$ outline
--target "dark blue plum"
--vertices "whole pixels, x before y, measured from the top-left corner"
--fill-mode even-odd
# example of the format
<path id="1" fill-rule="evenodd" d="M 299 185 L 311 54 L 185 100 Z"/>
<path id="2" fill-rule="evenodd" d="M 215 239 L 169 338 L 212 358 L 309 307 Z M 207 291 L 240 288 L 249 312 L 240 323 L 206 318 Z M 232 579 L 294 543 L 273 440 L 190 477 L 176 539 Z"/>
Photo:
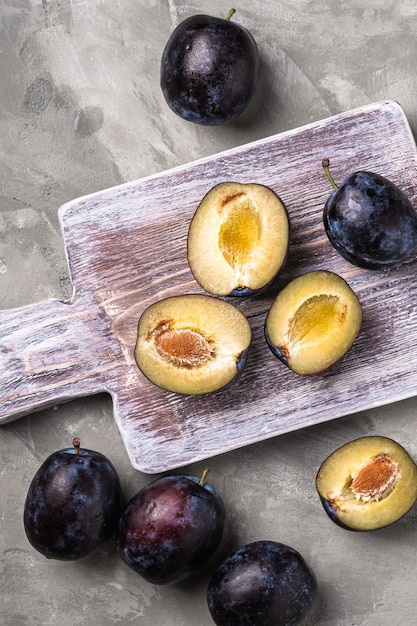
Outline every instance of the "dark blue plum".
<path id="1" fill-rule="evenodd" d="M 417 252 L 417 213 L 410 201 L 402 191 L 386 178 L 378 174 L 366 171 L 356 171 L 347 177 L 342 183 L 330 196 L 325 205 L 323 216 L 324 226 L 329 239 L 336 250 L 349 262 L 362 268 L 371 269 L 381 269 L 393 267 Z M 325 158 L 323 165 L 328 168 L 328 160 Z"/>
<path id="2" fill-rule="evenodd" d="M 232 21 L 205 15 L 196 15 L 185 20 L 177 26 L 169 38 L 162 54 L 160 76 L 160 82 L 163 94 L 168 105 L 175 113 L 184 119 L 201 125 L 219 125 L 233 120 L 245 110 L 255 92 L 258 80 L 259 66 L 257 45 L 251 34 L 243 27 Z"/>
<path id="3" fill-rule="evenodd" d="M 120 519 L 117 535 L 117 543 L 119 554 L 125 563 L 150 583 L 157 584 L 175 583 L 186 578 L 205 564 L 220 544 L 223 534 L 225 522 L 225 507 L 220 497 L 211 486 L 194 476 L 182 475 L 172 475 L 156 479 L 139 491 L 129 502 Z"/>
<path id="4" fill-rule="evenodd" d="M 98 452 L 80 448 L 78 439 L 74 439 L 74 448 L 57 451 L 47 458 L 36 473 L 29 487 L 24 506 L 24 527 L 28 540 L 36 550 L 48 558 L 62 560 L 77 560 L 93 553 L 115 533 L 121 511 L 122 497 L 120 481 L 115 468 L 108 458 Z"/>
<path id="5" fill-rule="evenodd" d="M 298 551 L 288 546 L 274 541 L 257 541 L 241 547 L 221 562 L 210 579 L 207 592 L 207 601 L 212 618 L 217 626 L 288 626 L 298 624 L 311 609 L 315 597 L 317 585 L 315 575 Z"/>

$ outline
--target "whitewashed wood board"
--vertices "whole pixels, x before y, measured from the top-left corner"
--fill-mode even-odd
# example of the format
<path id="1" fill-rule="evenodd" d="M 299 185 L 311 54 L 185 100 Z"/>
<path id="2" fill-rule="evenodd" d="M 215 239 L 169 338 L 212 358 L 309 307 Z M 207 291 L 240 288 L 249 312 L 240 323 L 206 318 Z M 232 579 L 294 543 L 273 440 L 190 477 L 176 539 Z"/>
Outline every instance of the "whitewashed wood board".
<path id="1" fill-rule="evenodd" d="M 104 392 L 112 395 L 116 422 L 133 467 L 149 474 L 169 470 L 274 436 L 415 395 L 417 387 L 417 259 L 411 259 L 398 268 L 387 272 L 360 270 L 342 259 L 329 244 L 322 223 L 322 209 L 331 189 L 321 167 L 322 158 L 329 157 L 336 182 L 356 169 L 367 169 L 387 176 L 417 202 L 416 145 L 403 110 L 395 101 L 378 102 L 296 129 L 233 149 L 187 165 L 69 202 L 58 210 L 75 295 L 68 301 L 49 300 L 0 313 L 0 423 L 73 398 Z M 246 368 L 239 382 L 227 390 L 208 396 L 185 397 L 162 391 L 145 379 L 136 367 L 133 355 L 139 316 L 148 305 L 162 297 L 185 293 L 203 293 L 191 275 L 187 262 L 186 243 L 189 222 L 200 200 L 213 185 L 226 180 L 263 183 L 274 189 L 287 206 L 292 226 L 289 262 L 274 289 L 261 296 L 231 300 L 251 321 L 253 340 Z M 298 377 L 281 364 L 266 347 L 263 331 L 264 318 L 276 292 L 294 276 L 315 269 L 330 269 L 344 277 L 360 297 L 365 315 L 361 334 L 347 356 L 325 373 L 310 377 Z"/>

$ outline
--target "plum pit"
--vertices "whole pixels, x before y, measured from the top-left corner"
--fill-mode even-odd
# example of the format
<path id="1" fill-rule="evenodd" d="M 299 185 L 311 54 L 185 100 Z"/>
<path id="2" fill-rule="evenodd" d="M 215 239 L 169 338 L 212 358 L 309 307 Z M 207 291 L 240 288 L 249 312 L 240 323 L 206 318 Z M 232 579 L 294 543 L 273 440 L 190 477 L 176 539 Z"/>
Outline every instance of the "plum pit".
<path id="1" fill-rule="evenodd" d="M 355 478 L 352 480 L 351 489 L 356 499 L 365 502 L 377 501 L 386 497 L 394 488 L 399 476 L 398 465 L 386 455 L 380 455 L 360 469 Z"/>
<path id="2" fill-rule="evenodd" d="M 213 351 L 208 340 L 199 332 L 191 329 L 173 329 L 170 323 L 164 322 L 154 331 L 154 337 L 155 347 L 161 358 L 178 367 L 198 367 L 204 365 L 213 355 Z"/>

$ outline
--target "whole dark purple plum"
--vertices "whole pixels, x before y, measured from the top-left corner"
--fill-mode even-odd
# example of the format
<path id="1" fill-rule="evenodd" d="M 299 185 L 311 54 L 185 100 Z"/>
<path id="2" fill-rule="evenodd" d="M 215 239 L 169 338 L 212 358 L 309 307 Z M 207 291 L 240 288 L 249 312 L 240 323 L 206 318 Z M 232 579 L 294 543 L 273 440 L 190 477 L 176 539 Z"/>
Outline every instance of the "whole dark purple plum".
<path id="1" fill-rule="evenodd" d="M 396 266 L 417 251 L 417 213 L 411 202 L 401 190 L 388 179 L 376 173 L 365 171 L 356 171 L 346 177 L 340 186 L 336 185 L 330 173 L 328 159 L 323 159 L 323 167 L 335 190 L 326 202 L 323 214 L 324 225 L 328 238 L 336 250 L 351 263 L 364 269 L 382 269 Z"/>
<path id="2" fill-rule="evenodd" d="M 311 609 L 316 593 L 316 578 L 302 556 L 294 549 L 278 542 L 265 540 L 255 542 L 242 546 L 220 563 L 209 581 L 207 593 L 208 607 L 216 626 L 288 626 L 298 624 Z"/>
<path id="3" fill-rule="evenodd" d="M 220 544 L 223 534 L 225 522 L 225 507 L 220 497 L 211 486 L 204 482 L 204 472 L 202 478 L 185 475 L 172 475 L 156 479 L 139 491 L 129 502 L 120 519 L 117 536 L 117 544 L 119 553 L 124 562 L 146 580 L 154 584 L 176 583 L 184 579 L 205 564 Z"/>
<path id="4" fill-rule="evenodd" d="M 28 540 L 36 550 L 48 558 L 62 560 L 77 560 L 95 552 L 116 530 L 121 510 L 122 493 L 118 474 L 109 459 L 99 452 L 80 448 L 79 438 L 75 438 L 73 447 L 55 452 L 46 459 L 36 473 L 29 487 L 24 506 L 24 527 Z"/>
<path id="5" fill-rule="evenodd" d="M 231 10 L 226 19 L 203 15 L 196 15 L 186 19 L 178 25 L 169 38 L 162 54 L 160 76 L 161 88 L 166 101 L 170 108 L 183 119 L 202 125 L 218 125 L 233 120 L 246 109 L 256 89 L 258 79 L 259 65 L 257 45 L 253 37 L 245 28 L 230 20 L 235 10 Z"/>

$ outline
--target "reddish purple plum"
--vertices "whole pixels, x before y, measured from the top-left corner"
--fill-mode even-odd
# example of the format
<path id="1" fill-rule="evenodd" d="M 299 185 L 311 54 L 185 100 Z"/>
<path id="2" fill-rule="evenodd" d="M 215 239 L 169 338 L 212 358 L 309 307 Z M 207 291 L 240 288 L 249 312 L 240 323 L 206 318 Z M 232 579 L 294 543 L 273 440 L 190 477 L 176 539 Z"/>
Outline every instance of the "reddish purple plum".
<path id="1" fill-rule="evenodd" d="M 220 544 L 225 526 L 225 508 L 222 500 L 215 490 L 204 481 L 205 472 L 201 478 L 180 474 L 157 478 L 138 492 L 128 503 L 120 519 L 117 536 L 117 545 L 120 556 L 125 563 L 150 583 L 157 584 L 176 583 L 186 578 L 205 564 Z"/>

